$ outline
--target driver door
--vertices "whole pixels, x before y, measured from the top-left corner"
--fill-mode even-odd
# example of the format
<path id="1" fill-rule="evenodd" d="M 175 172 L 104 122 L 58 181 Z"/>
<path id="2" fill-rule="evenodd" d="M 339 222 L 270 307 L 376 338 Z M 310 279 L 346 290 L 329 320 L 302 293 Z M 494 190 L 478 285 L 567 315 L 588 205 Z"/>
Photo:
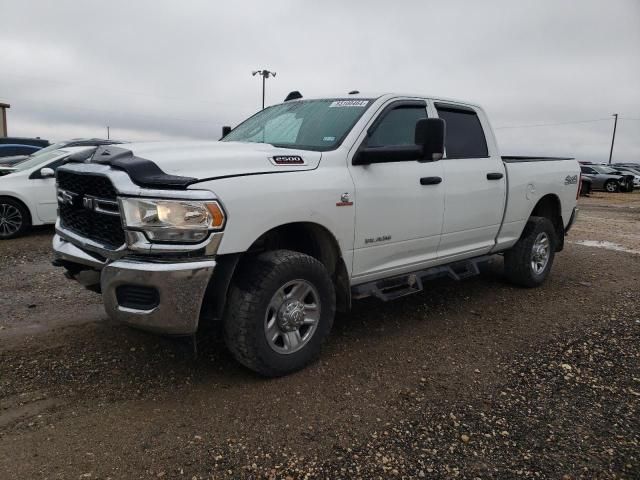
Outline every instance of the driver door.
<path id="1" fill-rule="evenodd" d="M 405 161 L 393 161 L 363 165 L 353 165 L 351 157 L 349 167 L 355 187 L 355 199 L 356 217 L 353 268 L 354 280 L 361 282 L 416 270 L 435 260 L 442 228 L 444 200 L 443 172 L 441 162 L 419 162 L 418 159 Z M 420 119 L 427 118 L 427 103 L 422 100 L 399 100 L 386 105 L 368 127 L 360 141 L 360 148 L 411 145 L 415 144 L 415 124 Z"/>
<path id="2" fill-rule="evenodd" d="M 59 166 L 63 164 L 63 158 L 50 163 L 35 171 L 30 175 L 28 180 L 32 198 L 37 199 L 37 214 L 40 220 L 44 223 L 55 223 L 57 216 L 56 182 L 55 177 L 43 177 L 40 171 L 44 168 L 49 168 L 55 171 Z"/>

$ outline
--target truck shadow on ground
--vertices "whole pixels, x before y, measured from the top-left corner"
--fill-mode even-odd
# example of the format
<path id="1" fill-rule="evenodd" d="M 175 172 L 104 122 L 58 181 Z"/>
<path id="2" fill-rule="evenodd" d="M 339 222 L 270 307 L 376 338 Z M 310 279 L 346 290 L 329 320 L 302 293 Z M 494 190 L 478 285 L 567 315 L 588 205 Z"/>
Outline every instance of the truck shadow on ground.
<path id="1" fill-rule="evenodd" d="M 20 371 L 19 382 L 3 382 L 4 393 L 9 395 L 28 390 L 55 390 L 57 395 L 83 395 L 121 399 L 168 392 L 195 384 L 212 383 L 223 387 L 235 384 L 261 382 L 265 380 L 238 364 L 223 345 L 220 327 L 210 328 L 198 342 L 198 354 L 194 356 L 192 343 L 188 339 L 162 337 L 135 330 L 106 319 L 100 322 L 69 327 L 53 333 L 32 348 L 0 353 L 0 378 L 12 378 L 1 372 L 11 369 Z M 506 286 L 501 276 L 500 261 L 483 270 L 480 276 L 460 283 L 444 279 L 425 284 L 425 291 L 387 303 L 371 298 L 355 302 L 350 313 L 337 315 L 331 335 L 320 360 L 302 372 L 288 377 L 285 381 L 309 374 L 317 376 L 334 375 L 329 371 L 346 360 L 356 369 L 366 369 L 370 349 L 384 349 L 384 343 L 405 335 L 419 340 L 425 332 L 443 330 L 445 337 L 460 328 L 460 317 L 472 322 L 491 321 L 491 314 L 480 309 L 490 295 L 496 302 L 496 294 L 507 294 L 515 288 Z M 497 306 L 505 300 L 498 300 Z"/>

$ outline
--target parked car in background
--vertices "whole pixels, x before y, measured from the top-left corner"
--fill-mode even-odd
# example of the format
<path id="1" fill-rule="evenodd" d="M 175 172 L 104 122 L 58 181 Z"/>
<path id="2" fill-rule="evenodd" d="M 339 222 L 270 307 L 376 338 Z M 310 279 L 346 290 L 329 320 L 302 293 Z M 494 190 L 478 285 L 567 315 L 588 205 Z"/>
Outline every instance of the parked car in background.
<path id="1" fill-rule="evenodd" d="M 634 170 L 635 171 L 640 172 L 640 163 L 615 163 L 610 165 L 608 165 L 614 168 L 618 168 L 623 167 Z"/>
<path id="2" fill-rule="evenodd" d="M 61 148 L 87 146 L 95 146 L 117 144 L 123 143 L 122 141 L 116 140 L 99 139 L 97 138 L 87 139 L 78 138 L 69 140 L 57 142 L 39 150 L 28 154 L 17 154 L 10 157 L 0 158 L 0 167 L 11 167 L 17 165 L 35 155 L 45 154 L 51 151 L 57 150 Z"/>
<path id="3" fill-rule="evenodd" d="M 640 172 L 632 170 L 632 169 L 624 167 L 613 167 L 612 169 L 616 173 L 629 176 L 629 175 L 633 177 L 633 188 L 640 188 Z"/>
<path id="4" fill-rule="evenodd" d="M 611 193 L 621 191 L 629 191 L 633 190 L 633 176 L 629 175 L 616 174 L 614 169 L 600 165 L 586 164 L 581 164 L 580 167 L 582 175 L 588 177 L 592 180 L 592 190 L 603 190 Z"/>
<path id="5" fill-rule="evenodd" d="M 57 205 L 55 179 L 55 170 L 72 154 L 95 148 L 93 147 L 70 147 L 63 149 L 54 150 L 31 158 L 12 169 L 5 169 L 4 175 L 0 176 L 0 240 L 16 237 L 28 231 L 32 225 L 55 224 L 57 213 Z"/>
<path id="6" fill-rule="evenodd" d="M 48 140 L 37 137 L 36 138 L 22 137 L 0 137 L 0 145 L 5 144 L 12 144 L 29 145 L 42 148 L 49 146 L 51 144 Z"/>
<path id="7" fill-rule="evenodd" d="M 42 147 L 35 146 L 31 145 L 15 144 L 0 144 L 0 157 L 27 156 L 39 151 Z"/>

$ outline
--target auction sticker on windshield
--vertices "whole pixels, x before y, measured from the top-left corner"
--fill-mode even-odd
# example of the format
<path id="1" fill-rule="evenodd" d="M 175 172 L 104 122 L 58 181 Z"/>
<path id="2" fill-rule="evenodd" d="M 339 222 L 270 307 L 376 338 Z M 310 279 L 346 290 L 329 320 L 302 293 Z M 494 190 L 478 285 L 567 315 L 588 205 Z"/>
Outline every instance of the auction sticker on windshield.
<path id="1" fill-rule="evenodd" d="M 329 106 L 329 108 L 344 107 L 365 107 L 370 103 L 366 100 L 341 100 L 339 101 L 333 101 Z"/>

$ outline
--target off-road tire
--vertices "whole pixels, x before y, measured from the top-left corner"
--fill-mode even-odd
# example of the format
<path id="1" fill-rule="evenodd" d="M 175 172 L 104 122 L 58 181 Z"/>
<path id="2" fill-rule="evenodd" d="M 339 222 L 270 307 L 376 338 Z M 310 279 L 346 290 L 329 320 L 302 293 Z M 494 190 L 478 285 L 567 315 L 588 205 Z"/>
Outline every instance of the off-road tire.
<path id="1" fill-rule="evenodd" d="M 614 180 L 609 180 L 607 181 L 606 181 L 603 187 L 604 191 L 608 192 L 609 193 L 614 193 L 619 191 L 620 187 L 616 181 Z M 612 186 L 611 187 L 611 188 L 608 187 Z"/>
<path id="2" fill-rule="evenodd" d="M 0 240 L 5 240 L 20 237 L 30 230 L 31 226 L 31 219 L 29 211 L 21 202 L 9 197 L 0 197 L 0 215 L 7 209 L 17 210 L 20 215 L 20 225 L 17 230 L 9 233 L 5 232 L 0 227 Z"/>
<path id="3" fill-rule="evenodd" d="M 288 250 L 274 250 L 245 260 L 234 277 L 227 300 L 223 321 L 225 343 L 232 354 L 241 364 L 264 376 L 272 377 L 281 376 L 302 369 L 319 356 L 322 345 L 328 336 L 333 323 L 335 312 L 335 290 L 330 277 L 323 264 L 308 255 Z M 264 324 L 268 306 L 274 294 L 286 283 L 297 279 L 301 279 L 313 285 L 318 293 L 320 302 L 320 317 L 315 331 L 306 344 L 299 350 L 292 353 L 282 354 L 273 350 L 267 341 Z"/>
<path id="4" fill-rule="evenodd" d="M 538 217 L 532 216 L 527 223 L 523 232 L 517 243 L 509 250 L 504 253 L 504 269 L 506 278 L 512 283 L 516 285 L 528 288 L 536 287 L 542 284 L 548 276 L 553 264 L 556 249 L 558 242 L 555 230 L 551 221 L 544 217 Z M 549 240 L 549 256 L 546 265 L 542 271 L 538 275 L 534 270 L 532 266 L 533 248 L 535 242 L 541 232 L 546 233 Z"/>

